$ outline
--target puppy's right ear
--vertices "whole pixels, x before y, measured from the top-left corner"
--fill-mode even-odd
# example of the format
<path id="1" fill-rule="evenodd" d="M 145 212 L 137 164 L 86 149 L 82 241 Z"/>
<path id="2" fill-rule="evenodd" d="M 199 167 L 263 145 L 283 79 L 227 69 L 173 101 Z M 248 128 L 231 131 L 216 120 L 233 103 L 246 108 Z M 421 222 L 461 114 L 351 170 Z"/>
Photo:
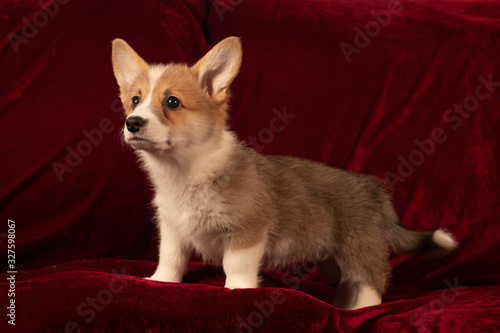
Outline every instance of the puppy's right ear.
<path id="1" fill-rule="evenodd" d="M 148 64 L 122 39 L 115 39 L 112 43 L 112 61 L 114 73 L 121 90 L 130 86 L 131 86 L 137 77 L 148 68 Z"/>

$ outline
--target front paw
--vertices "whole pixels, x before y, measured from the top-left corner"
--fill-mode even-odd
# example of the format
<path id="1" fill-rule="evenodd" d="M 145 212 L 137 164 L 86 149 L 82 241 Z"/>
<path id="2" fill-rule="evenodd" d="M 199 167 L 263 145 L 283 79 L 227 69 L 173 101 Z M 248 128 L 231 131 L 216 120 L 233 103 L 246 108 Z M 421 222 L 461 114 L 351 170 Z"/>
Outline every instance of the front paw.
<path id="1" fill-rule="evenodd" d="M 182 280 L 182 276 L 180 276 L 177 274 L 167 274 L 155 273 L 150 277 L 146 277 L 143 279 L 149 280 L 163 282 L 180 283 Z"/>
<path id="2" fill-rule="evenodd" d="M 230 289 L 242 289 L 257 288 L 258 286 L 258 279 L 252 276 L 227 276 L 226 279 L 225 286 L 223 287 Z"/>

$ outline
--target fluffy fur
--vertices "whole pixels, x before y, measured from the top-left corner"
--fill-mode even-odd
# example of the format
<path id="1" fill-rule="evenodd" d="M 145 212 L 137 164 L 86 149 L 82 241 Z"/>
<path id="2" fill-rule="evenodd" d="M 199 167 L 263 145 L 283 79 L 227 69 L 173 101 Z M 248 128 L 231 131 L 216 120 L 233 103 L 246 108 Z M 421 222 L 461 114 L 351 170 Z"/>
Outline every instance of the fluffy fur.
<path id="1" fill-rule="evenodd" d="M 450 234 L 442 230 L 423 232 L 410 231 L 400 224 L 389 195 L 382 182 L 376 178 L 293 157 L 261 155 L 243 145 L 226 126 L 229 87 L 239 70 L 242 56 L 240 41 L 233 36 L 220 42 L 191 68 L 184 64 L 149 65 L 123 40 L 113 40 L 112 61 L 127 119 L 124 129 L 124 140 L 134 148 L 155 189 L 154 205 L 157 209 L 157 222 L 160 234 L 159 265 L 151 280 L 181 282 L 192 250 L 197 251 L 206 260 L 221 262 L 227 277 L 225 287 L 232 288 L 257 288 L 260 265 L 279 267 L 307 260 L 317 261 L 331 279 L 339 274 L 339 288 L 334 305 L 351 309 L 380 304 L 390 272 L 388 261 L 389 249 L 399 253 L 420 251 L 443 252 L 452 250 L 458 245 Z"/>

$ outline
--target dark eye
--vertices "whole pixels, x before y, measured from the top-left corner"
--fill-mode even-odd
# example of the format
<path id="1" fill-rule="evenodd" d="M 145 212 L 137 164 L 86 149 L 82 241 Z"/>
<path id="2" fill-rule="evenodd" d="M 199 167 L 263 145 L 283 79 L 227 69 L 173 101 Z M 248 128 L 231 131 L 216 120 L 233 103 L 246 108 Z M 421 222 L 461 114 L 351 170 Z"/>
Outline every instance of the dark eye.
<path id="1" fill-rule="evenodd" d="M 140 101 L 140 97 L 138 96 L 133 96 L 132 99 L 132 107 L 134 108 Z"/>
<path id="2" fill-rule="evenodd" d="M 166 98 L 165 102 L 165 106 L 169 108 L 170 109 L 176 109 L 180 107 L 181 105 L 181 104 L 178 98 L 174 96 L 170 96 Z"/>

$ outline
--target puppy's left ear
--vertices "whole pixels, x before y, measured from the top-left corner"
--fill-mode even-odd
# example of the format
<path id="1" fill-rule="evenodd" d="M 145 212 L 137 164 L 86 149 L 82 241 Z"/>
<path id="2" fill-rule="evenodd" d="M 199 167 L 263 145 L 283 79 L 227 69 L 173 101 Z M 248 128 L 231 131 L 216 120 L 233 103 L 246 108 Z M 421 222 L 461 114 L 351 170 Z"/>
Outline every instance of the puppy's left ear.
<path id="1" fill-rule="evenodd" d="M 215 46 L 201 59 L 191 68 L 197 77 L 199 85 L 211 96 L 215 99 L 220 99 L 225 97 L 227 89 L 237 75 L 241 66 L 242 54 L 241 41 L 236 37 L 228 37 L 220 42 Z"/>

